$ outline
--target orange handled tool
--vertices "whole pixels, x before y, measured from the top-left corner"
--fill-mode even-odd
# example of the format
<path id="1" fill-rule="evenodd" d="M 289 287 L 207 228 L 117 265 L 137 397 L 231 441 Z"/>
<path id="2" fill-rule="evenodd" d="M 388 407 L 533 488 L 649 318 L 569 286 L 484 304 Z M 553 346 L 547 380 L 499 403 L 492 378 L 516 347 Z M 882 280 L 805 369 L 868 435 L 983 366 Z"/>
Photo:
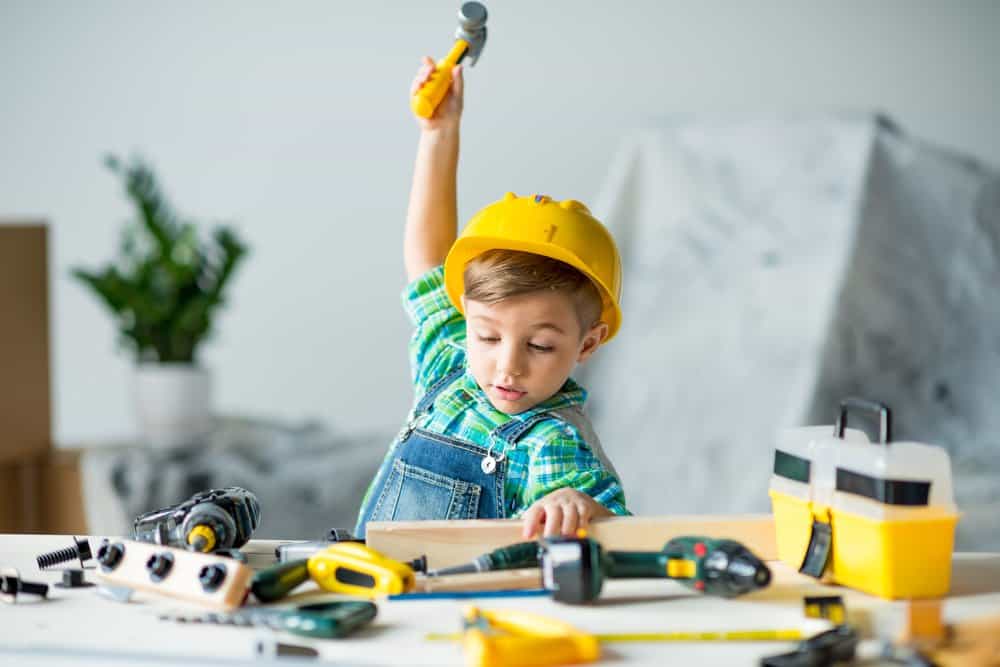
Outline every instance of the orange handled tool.
<path id="1" fill-rule="evenodd" d="M 457 65 L 465 61 L 470 65 L 474 65 L 482 51 L 486 41 L 487 32 L 486 28 L 487 12 L 485 6 L 478 2 L 466 2 L 460 8 L 458 14 L 459 24 L 455 34 L 456 41 L 445 58 L 439 61 L 429 78 L 414 95 L 411 100 L 411 108 L 418 117 L 430 118 L 450 88 L 452 80 L 451 71 Z"/>

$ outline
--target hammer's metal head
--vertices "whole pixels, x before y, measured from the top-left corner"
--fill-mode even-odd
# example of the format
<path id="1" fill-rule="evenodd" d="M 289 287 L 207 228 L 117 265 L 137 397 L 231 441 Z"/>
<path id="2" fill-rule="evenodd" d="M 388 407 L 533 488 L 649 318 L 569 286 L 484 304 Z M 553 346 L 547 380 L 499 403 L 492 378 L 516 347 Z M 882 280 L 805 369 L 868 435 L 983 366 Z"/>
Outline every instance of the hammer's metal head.
<path id="1" fill-rule="evenodd" d="M 464 40 L 469 44 L 469 48 L 463 60 L 470 66 L 475 65 L 484 47 L 487 36 L 486 22 L 488 14 L 485 6 L 478 2 L 471 1 L 463 3 L 458 12 L 459 25 L 456 29 L 455 38 Z"/>

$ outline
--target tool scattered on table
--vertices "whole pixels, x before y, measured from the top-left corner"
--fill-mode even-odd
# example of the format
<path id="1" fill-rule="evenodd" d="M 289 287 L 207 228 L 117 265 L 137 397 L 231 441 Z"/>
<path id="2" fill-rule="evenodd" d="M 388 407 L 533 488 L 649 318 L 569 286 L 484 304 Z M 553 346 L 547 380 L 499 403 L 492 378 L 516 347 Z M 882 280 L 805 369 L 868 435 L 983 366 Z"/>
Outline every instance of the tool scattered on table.
<path id="1" fill-rule="evenodd" d="M 169 613 L 159 615 L 160 619 L 183 623 L 232 625 L 245 627 L 262 626 L 302 636 L 326 639 L 345 637 L 371 622 L 376 617 L 377 611 L 376 605 L 367 601 L 335 601 L 285 608 L 247 607 L 232 613 L 185 614 Z"/>
<path id="2" fill-rule="evenodd" d="M 514 544 L 496 549 L 480 556 L 468 563 L 434 570 L 428 570 L 427 575 L 431 577 L 448 575 L 534 567 L 539 566 L 539 544 L 536 540 Z"/>
<path id="3" fill-rule="evenodd" d="M 62 580 L 54 584 L 58 588 L 82 588 L 94 586 L 93 583 L 86 581 L 83 569 L 68 569 L 62 571 Z"/>
<path id="4" fill-rule="evenodd" d="M 475 607 L 464 609 L 462 643 L 467 665 L 479 667 L 537 667 L 592 662 L 600 658 L 600 647 L 594 636 L 583 632 L 571 625 L 562 621 L 535 614 L 508 609 L 486 610 Z"/>
<path id="5" fill-rule="evenodd" d="M 283 563 L 298 560 L 306 559 L 334 543 L 349 542 L 364 544 L 364 540 L 355 537 L 351 531 L 343 528 L 331 528 L 328 532 L 326 540 L 322 541 L 305 541 L 280 544 L 275 547 L 275 556 L 279 563 Z M 415 571 L 420 572 L 426 571 L 426 557 L 422 556 L 412 562 Z"/>
<path id="6" fill-rule="evenodd" d="M 418 117 L 430 118 L 450 88 L 452 80 L 451 70 L 460 63 L 475 65 L 484 47 L 487 36 L 486 20 L 488 15 L 485 6 L 478 2 L 464 2 L 458 12 L 459 25 L 455 32 L 455 42 L 446 57 L 438 62 L 435 69 L 427 80 L 411 99 L 411 108 Z"/>
<path id="7" fill-rule="evenodd" d="M 809 618 L 820 618 L 829 620 L 836 625 L 840 625 L 846 623 L 847 617 L 845 605 L 841 596 L 806 596 L 803 601 L 805 615 Z"/>
<path id="8" fill-rule="evenodd" d="M 847 625 L 840 625 L 800 642 L 794 651 L 764 658 L 760 663 L 762 667 L 825 667 L 840 663 L 853 661 L 856 653 L 859 637 L 855 629 Z"/>
<path id="9" fill-rule="evenodd" d="M 413 589 L 415 581 L 414 563 L 404 563 L 386 557 L 377 551 L 357 542 L 342 542 L 330 545 L 306 559 L 282 563 L 257 573 L 253 579 L 252 590 L 257 599 L 263 602 L 275 601 L 285 596 L 302 583 L 311 579 L 321 588 L 326 591 L 366 597 L 404 593 Z"/>
<path id="10" fill-rule="evenodd" d="M 949 454 L 943 448 L 920 443 L 892 441 L 891 412 L 885 404 L 850 397 L 841 401 L 835 426 L 794 428 L 779 434 L 769 489 L 775 521 L 779 559 L 808 575 L 886 598 L 931 598 L 944 596 L 949 589 L 954 532 L 959 515 L 954 502 Z M 847 428 L 848 416 L 860 413 L 876 417 L 878 436 L 875 445 L 861 431 Z"/>
<path id="11" fill-rule="evenodd" d="M 32 582 L 26 581 L 20 578 L 20 574 L 18 570 L 14 568 L 4 568 L 0 570 L 0 600 L 7 603 L 16 603 L 18 595 L 23 594 L 28 594 L 46 598 L 48 593 L 48 585 L 44 583 Z"/>
<path id="12" fill-rule="evenodd" d="M 600 643 L 621 643 L 625 642 L 644 643 L 673 642 L 772 642 L 795 641 L 805 638 L 802 630 L 797 628 L 785 628 L 783 629 L 758 629 L 727 631 L 686 631 L 664 632 L 600 633 L 591 635 Z M 424 639 L 430 641 L 456 641 L 462 639 L 462 633 L 428 633 Z"/>
<path id="13" fill-rule="evenodd" d="M 78 559 L 82 568 L 88 560 L 92 558 L 91 548 L 88 540 L 80 538 L 74 537 L 74 545 L 66 548 L 41 554 L 36 559 L 39 569 L 45 569 L 61 563 L 73 560 Z"/>
<path id="14" fill-rule="evenodd" d="M 591 602 L 599 597 L 604 578 L 670 578 L 704 594 L 725 597 L 735 597 L 766 587 L 771 581 L 770 569 L 745 546 L 733 540 L 686 536 L 669 540 L 660 552 L 606 551 L 595 541 L 585 537 L 569 538 L 553 538 L 542 540 L 540 554 L 543 583 L 552 593 L 555 600 L 574 604 Z"/>
<path id="15" fill-rule="evenodd" d="M 181 599 L 216 608 L 230 609 L 240 606 L 248 594 L 253 572 L 248 566 L 235 560 L 214 555 L 154 544 L 133 541 L 105 542 L 97 550 L 97 560 L 100 565 L 98 575 L 102 582 L 113 587 L 125 587 Z"/>
<path id="16" fill-rule="evenodd" d="M 297 658 L 315 658 L 319 656 L 319 652 L 314 647 L 278 641 L 272 637 L 263 637 L 258 639 L 255 648 L 255 653 L 258 658 L 265 659 L 284 658 L 288 657 Z"/>
<path id="17" fill-rule="evenodd" d="M 136 540 L 208 553 L 223 549 L 237 549 L 245 544 L 260 523 L 260 507 L 256 496 L 248 490 L 238 487 L 228 487 L 221 489 L 213 489 L 197 493 L 182 503 L 143 514 L 135 519 L 133 527 L 133 536 Z"/>
<path id="18" fill-rule="evenodd" d="M 388 599 L 392 601 L 422 600 L 429 599 L 457 599 L 490 598 L 542 597 L 551 595 L 549 590 L 542 588 L 530 589 L 491 590 L 441 591 L 417 592 L 389 595 Z"/>

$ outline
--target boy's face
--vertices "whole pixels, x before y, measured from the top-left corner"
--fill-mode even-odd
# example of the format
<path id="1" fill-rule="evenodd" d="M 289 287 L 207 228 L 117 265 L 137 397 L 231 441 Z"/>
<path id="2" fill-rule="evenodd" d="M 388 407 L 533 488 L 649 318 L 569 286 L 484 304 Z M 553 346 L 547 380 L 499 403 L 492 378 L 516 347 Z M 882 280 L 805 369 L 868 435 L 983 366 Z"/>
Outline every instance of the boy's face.
<path id="1" fill-rule="evenodd" d="M 607 324 L 600 323 L 583 332 L 570 296 L 559 292 L 540 291 L 505 299 L 492 305 L 462 298 L 467 324 L 467 344 L 468 360 L 473 376 L 496 409 L 510 415 L 525 411 L 554 395 L 562 386 L 577 364 L 588 359 L 607 335 Z"/>

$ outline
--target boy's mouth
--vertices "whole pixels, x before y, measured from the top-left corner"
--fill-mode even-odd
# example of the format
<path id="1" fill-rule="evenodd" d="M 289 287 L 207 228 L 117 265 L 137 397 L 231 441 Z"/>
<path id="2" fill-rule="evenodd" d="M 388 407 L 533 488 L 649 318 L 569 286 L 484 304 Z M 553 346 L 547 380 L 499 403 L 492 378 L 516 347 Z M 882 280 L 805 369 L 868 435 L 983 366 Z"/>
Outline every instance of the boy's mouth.
<path id="1" fill-rule="evenodd" d="M 526 394 L 526 392 L 507 387 L 500 385 L 493 385 L 495 392 L 503 399 L 509 401 L 514 401 L 518 400 Z"/>

